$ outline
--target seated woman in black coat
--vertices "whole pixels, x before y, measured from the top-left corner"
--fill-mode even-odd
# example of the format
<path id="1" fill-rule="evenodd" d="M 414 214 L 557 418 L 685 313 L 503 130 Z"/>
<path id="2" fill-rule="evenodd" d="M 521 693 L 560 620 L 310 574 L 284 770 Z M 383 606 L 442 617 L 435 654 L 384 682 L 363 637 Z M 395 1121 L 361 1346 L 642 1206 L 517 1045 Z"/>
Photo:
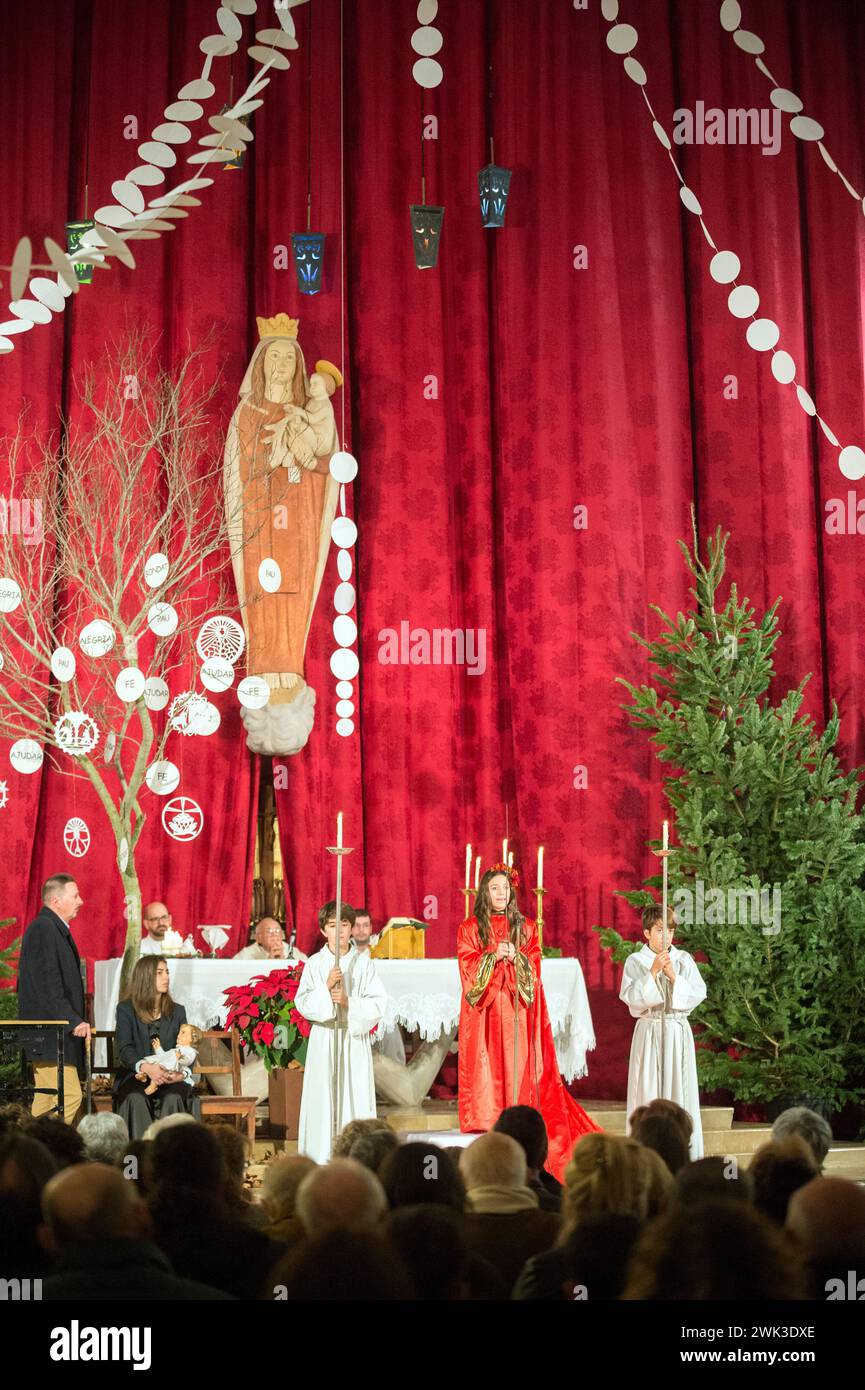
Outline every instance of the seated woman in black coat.
<path id="1" fill-rule="evenodd" d="M 131 1140 L 140 1139 L 153 1120 L 184 1110 L 198 1118 L 199 1108 L 192 1087 L 180 1071 L 171 1072 L 156 1063 L 140 1063 L 156 1051 L 156 1039 L 161 1050 L 168 1051 L 176 1046 L 179 1030 L 186 1022 L 185 1008 L 171 1000 L 169 989 L 169 972 L 166 960 L 158 955 L 140 958 L 135 965 L 128 993 L 118 1005 L 115 1028 L 115 1053 L 119 1063 L 114 1083 L 113 1108 L 126 1122 Z M 146 1084 L 136 1079 L 136 1072 L 149 1078 L 158 1087 L 152 1095 L 145 1094 Z"/>

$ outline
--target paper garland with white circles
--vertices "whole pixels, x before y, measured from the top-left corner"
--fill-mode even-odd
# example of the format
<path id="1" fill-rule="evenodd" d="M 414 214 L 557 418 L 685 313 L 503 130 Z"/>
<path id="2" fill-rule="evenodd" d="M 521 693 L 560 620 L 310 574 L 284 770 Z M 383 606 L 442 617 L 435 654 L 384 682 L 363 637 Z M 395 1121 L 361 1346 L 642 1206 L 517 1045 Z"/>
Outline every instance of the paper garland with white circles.
<path id="1" fill-rule="evenodd" d="M 438 12 L 438 0 L 422 0 L 417 9 L 418 28 L 411 35 L 411 45 L 414 52 L 420 55 L 412 69 L 412 77 L 420 87 L 426 90 L 432 89 L 441 84 L 444 75 L 442 65 L 432 56 L 441 50 L 443 42 L 441 31 L 431 25 Z"/>
<path id="2" fill-rule="evenodd" d="M 689 212 L 698 218 L 703 235 L 714 253 L 710 263 L 710 273 L 716 283 L 733 286 L 728 296 L 728 309 L 736 318 L 750 320 L 745 332 L 746 343 L 755 351 L 762 353 L 775 349 L 781 335 L 779 326 L 770 318 L 755 318 L 760 302 L 759 292 L 751 285 L 736 283 L 742 267 L 739 257 L 730 250 L 719 251 L 705 222 L 699 197 L 687 184 L 673 154 L 669 134 L 657 117 L 646 90 L 647 80 L 646 70 L 632 55 L 639 36 L 634 26 L 618 23 L 619 5 L 611 0 L 609 4 L 602 3 L 602 15 L 614 26 L 606 33 L 607 48 L 624 57 L 623 66 L 628 77 L 639 87 L 652 122 L 654 133 L 667 152 L 679 180 L 680 199 Z M 788 352 L 782 349 L 772 352 L 771 367 L 773 376 L 781 384 L 795 384 L 797 402 L 806 413 L 816 417 L 827 440 L 839 450 L 838 465 L 843 475 L 854 482 L 865 476 L 865 451 L 855 444 L 841 448 L 836 435 L 818 413 L 813 399 L 804 386 L 795 381 L 795 365 Z M 741 8 L 737 0 L 724 0 L 721 9 L 721 23 L 744 51 L 757 55 L 763 51 L 763 45 L 758 36 L 740 30 Z M 791 121 L 791 130 L 802 140 L 821 141 L 823 131 L 820 123 L 796 114 Z M 755 62 L 777 89 L 775 104 L 779 109 L 801 111 L 801 102 L 796 95 L 778 87 L 758 55 Z M 823 145 L 818 144 L 824 159 L 833 167 Z M 847 185 L 856 198 L 860 196 Z"/>
<path id="3" fill-rule="evenodd" d="M 348 582 L 353 572 L 353 563 L 349 550 L 356 544 L 358 532 L 355 522 L 346 515 L 345 488 L 357 477 L 358 465 L 356 458 L 345 450 L 339 450 L 331 457 L 329 468 L 331 475 L 340 485 L 340 507 L 342 514 L 334 519 L 331 529 L 332 542 L 338 547 L 337 568 L 340 579 L 334 594 L 334 606 L 337 616 L 333 623 L 333 635 L 338 647 L 331 657 L 331 671 L 337 679 L 337 715 L 336 732 L 343 737 L 351 736 L 355 726 L 344 706 L 353 689 L 350 683 L 359 671 L 359 659 L 356 652 L 351 649 L 357 640 L 358 632 L 355 620 L 349 616 L 356 603 L 355 586 Z M 419 20 L 426 0 L 422 0 L 419 10 Z M 430 12 L 435 15 L 435 4 Z"/>
<path id="4" fill-rule="evenodd" d="M 9 309 L 16 317 L 12 323 L 0 323 L 0 355 L 11 353 L 15 348 L 14 333 L 52 322 L 54 315 L 63 312 L 67 298 L 81 289 L 73 266 L 83 261 L 106 265 L 114 255 L 132 270 L 137 264 L 126 242 L 135 239 L 158 238 L 162 232 L 174 230 L 175 220 L 187 215 L 180 202 L 199 207 L 199 200 L 187 196 L 190 190 L 212 186 L 213 178 L 189 178 L 145 205 L 139 186 L 159 185 L 165 178 L 165 170 L 176 165 L 178 156 L 172 146 L 186 144 L 193 136 L 186 122 L 199 120 L 205 113 L 199 102 L 214 96 L 216 88 L 209 76 L 214 58 L 235 54 L 243 28 L 237 14 L 255 15 L 257 0 L 226 0 L 215 13 L 219 33 L 208 35 L 198 45 L 205 58 L 200 78 L 187 82 L 164 110 L 165 119 L 152 128 L 151 138 L 138 145 L 138 155 L 144 162 L 110 185 L 115 202 L 98 207 L 93 215 L 96 226 L 85 234 L 77 252 L 64 251 L 51 237 L 44 237 L 45 252 L 57 277 L 56 282 L 39 275 L 28 280 L 33 263 L 31 238 L 20 237 L 13 253 Z M 263 103 L 255 97 L 269 85 L 268 68 L 287 69 L 290 63 L 280 49 L 297 49 L 294 22 L 288 9 L 277 9 L 280 28 L 259 30 L 246 53 L 262 66 L 232 108 L 208 119 L 214 134 L 200 138 L 201 152 L 193 155 L 186 162 L 199 165 L 222 164 L 233 158 L 232 140 L 252 141 L 254 132 L 240 121 Z M 34 298 L 21 298 L 27 287 Z"/>
<path id="5" fill-rule="evenodd" d="M 753 32 L 741 30 L 742 10 L 738 0 L 724 0 L 719 15 L 721 27 L 732 36 L 734 43 L 742 51 L 755 57 L 755 66 L 771 84 L 770 101 L 775 108 L 790 116 L 790 131 L 799 141 L 816 143 L 826 167 L 836 175 L 847 192 L 859 205 L 865 214 L 865 200 L 840 169 L 823 143 L 824 129 L 820 122 L 802 114 L 804 103 L 796 93 L 780 86 L 760 56 L 764 53 L 765 45 L 760 37 Z"/>

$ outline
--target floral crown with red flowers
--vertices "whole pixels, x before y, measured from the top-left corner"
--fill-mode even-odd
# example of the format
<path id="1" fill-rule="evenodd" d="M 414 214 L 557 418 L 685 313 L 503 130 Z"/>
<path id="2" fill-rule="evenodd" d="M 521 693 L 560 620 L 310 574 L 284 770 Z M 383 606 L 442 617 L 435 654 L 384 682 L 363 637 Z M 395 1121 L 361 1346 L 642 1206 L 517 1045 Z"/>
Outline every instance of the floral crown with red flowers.
<path id="1" fill-rule="evenodd" d="M 521 882 L 519 871 L 515 866 L 509 866 L 502 861 L 491 866 L 486 872 L 491 875 L 500 873 L 506 875 L 513 890 L 518 890 Z"/>

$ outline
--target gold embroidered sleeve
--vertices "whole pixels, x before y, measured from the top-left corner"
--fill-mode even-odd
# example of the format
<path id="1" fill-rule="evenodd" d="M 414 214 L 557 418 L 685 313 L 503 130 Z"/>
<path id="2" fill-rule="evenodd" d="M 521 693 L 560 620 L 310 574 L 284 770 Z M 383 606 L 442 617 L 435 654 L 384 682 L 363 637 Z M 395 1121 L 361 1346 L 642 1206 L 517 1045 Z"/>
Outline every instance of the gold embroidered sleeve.
<path id="1" fill-rule="evenodd" d="M 526 1005 L 530 1005 L 534 1002 L 535 992 L 535 978 L 532 965 L 527 955 L 519 953 L 517 963 L 517 973 L 519 992 L 522 999 Z"/>
<path id="2" fill-rule="evenodd" d="M 466 996 L 468 1004 L 475 1006 L 486 990 L 491 980 L 496 961 L 495 953 L 485 953 L 482 957 L 474 985 L 467 992 Z"/>

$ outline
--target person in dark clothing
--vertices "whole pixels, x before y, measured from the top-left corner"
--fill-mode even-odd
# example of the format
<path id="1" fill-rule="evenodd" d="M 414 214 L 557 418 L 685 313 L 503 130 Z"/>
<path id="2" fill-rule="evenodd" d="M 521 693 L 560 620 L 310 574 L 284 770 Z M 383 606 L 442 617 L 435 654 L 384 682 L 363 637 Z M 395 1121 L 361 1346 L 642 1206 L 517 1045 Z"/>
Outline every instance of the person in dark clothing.
<path id="1" fill-rule="evenodd" d="M 88 1301 L 227 1301 L 230 1296 L 208 1285 L 178 1277 L 165 1255 L 149 1240 L 150 1217 L 133 1184 L 124 1180 L 119 1170 L 103 1164 L 91 1163 L 67 1168 L 50 1180 L 41 1196 L 44 1221 L 40 1234 L 46 1249 L 55 1255 L 55 1271 L 43 1280 L 42 1299 L 48 1301 L 75 1300 Z"/>
<path id="2" fill-rule="evenodd" d="M 69 926 L 83 904 L 74 877 L 60 873 L 47 878 L 42 891 L 42 908 L 25 930 L 19 959 L 18 1004 L 20 1019 L 69 1021 L 64 1033 L 63 1079 L 64 1087 L 64 1117 L 71 1125 L 81 1104 L 85 1059 L 85 1040 L 90 1036 L 90 1026 L 85 1020 L 85 1001 L 79 953 Z M 36 1087 L 42 1092 L 34 1095 L 32 1109 L 34 1118 L 53 1110 L 57 1104 L 58 1068 L 56 1030 L 49 1029 L 41 1039 L 24 1041 L 24 1050 L 33 1067 Z"/>
<path id="3" fill-rule="evenodd" d="M 637 1217 L 613 1213 L 598 1213 L 584 1216 L 561 1244 L 530 1259 L 523 1268 L 511 1295 L 514 1300 L 532 1301 L 618 1300 L 624 1287 L 629 1257 L 642 1229 Z"/>
<path id="4" fill-rule="evenodd" d="M 494 1132 L 507 1134 L 518 1142 L 525 1151 L 528 1172 L 527 1185 L 537 1196 L 539 1208 L 544 1211 L 560 1213 L 562 1204 L 562 1186 L 545 1168 L 548 1151 L 548 1139 L 546 1125 L 541 1112 L 529 1105 L 514 1105 L 503 1109 L 493 1128 Z"/>
<path id="5" fill-rule="evenodd" d="M 42 1277 L 50 1269 L 50 1260 L 36 1238 L 41 1216 L 40 1200 L 43 1189 L 57 1171 L 57 1165 L 44 1145 L 17 1130 L 5 1135 L 0 1142 L 0 1244 L 4 1265 L 3 1273 L 14 1273 L 20 1278 Z"/>
<path id="6" fill-rule="evenodd" d="M 166 1052 L 175 1047 L 180 1029 L 186 1022 L 186 1010 L 170 998 L 168 965 L 162 956 L 151 955 L 140 958 L 134 967 L 128 995 L 118 1004 L 115 1029 L 115 1051 L 119 1064 L 113 1087 L 113 1108 L 126 1122 L 131 1140 L 141 1139 L 152 1121 L 174 1113 L 185 1111 L 198 1118 L 198 1105 L 193 1089 L 182 1072 L 171 1072 L 156 1063 L 142 1061 L 159 1049 Z M 145 1094 L 145 1084 L 136 1078 L 139 1074 L 157 1083 L 157 1090 L 151 1095 Z"/>

